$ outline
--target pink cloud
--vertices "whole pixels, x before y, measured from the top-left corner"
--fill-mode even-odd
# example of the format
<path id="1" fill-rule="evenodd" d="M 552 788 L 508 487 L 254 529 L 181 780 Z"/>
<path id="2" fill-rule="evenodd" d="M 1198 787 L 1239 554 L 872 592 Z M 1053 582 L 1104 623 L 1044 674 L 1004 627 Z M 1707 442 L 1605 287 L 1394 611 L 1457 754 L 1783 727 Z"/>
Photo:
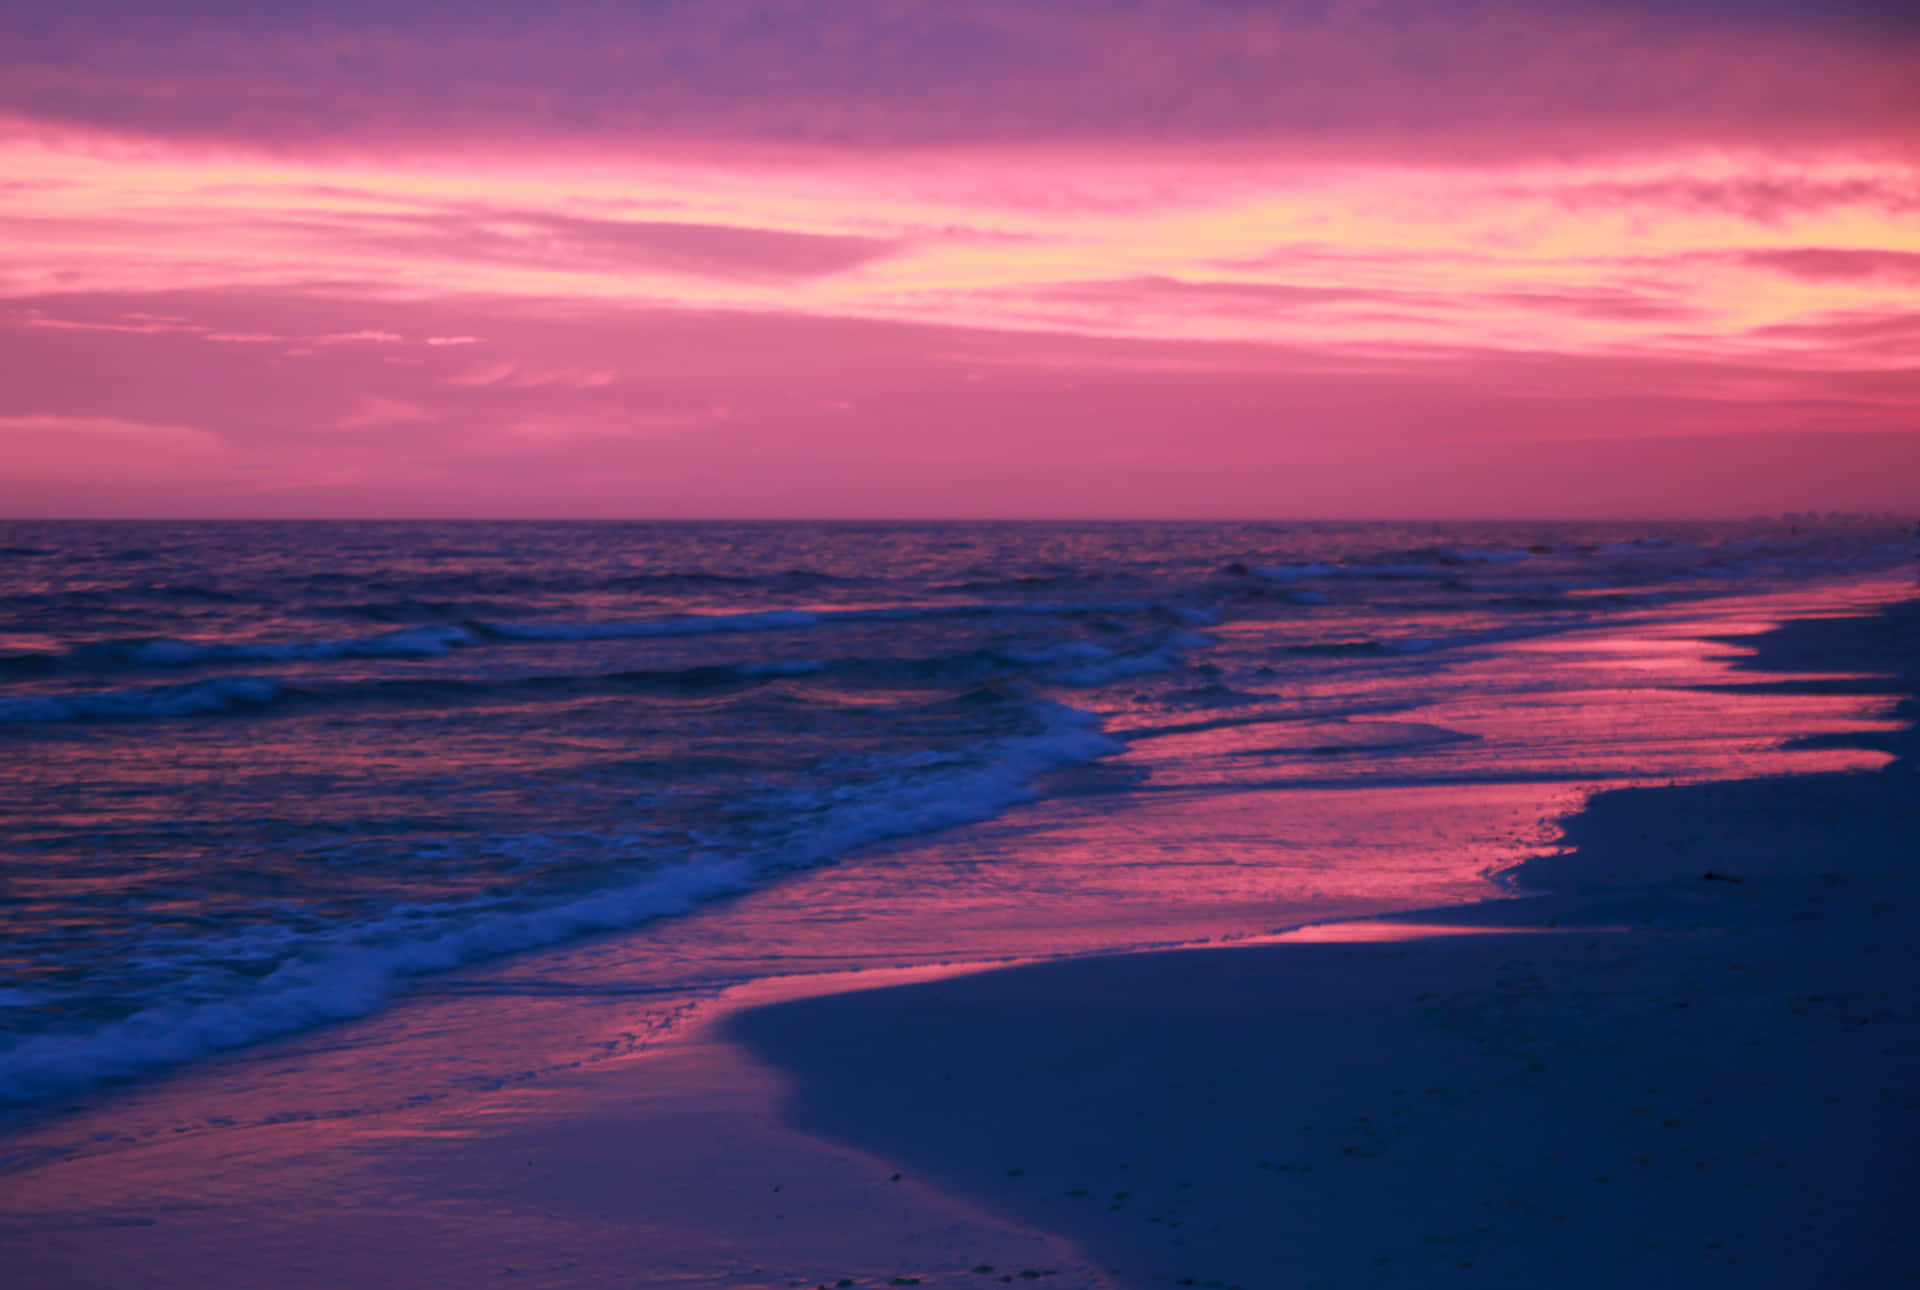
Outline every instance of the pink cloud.
<path id="1" fill-rule="evenodd" d="M 579 440 L 627 440 L 675 434 L 728 421 L 733 411 L 724 405 L 678 411 L 637 412 L 617 405 L 589 405 L 558 414 L 535 415 L 507 422 L 502 431 L 508 439 L 566 443 Z"/>
<path id="2" fill-rule="evenodd" d="M 119 320 L 85 319 L 49 316 L 41 310 L 30 309 L 15 313 L 5 320 L 20 326 L 65 330 L 147 334 L 197 332 L 205 329 L 179 319 L 164 319 L 135 315 L 125 315 Z"/>
<path id="3" fill-rule="evenodd" d="M 313 338 L 312 343 L 319 345 L 378 344 L 394 344 L 404 342 L 405 338 L 401 334 L 373 329 L 361 329 L 349 332 L 326 334 Z"/>
<path id="4" fill-rule="evenodd" d="M 359 399 L 354 409 L 336 423 L 341 429 L 357 429 L 398 426 L 437 419 L 437 414 L 421 404 L 405 400 L 372 395 L 368 395 Z"/>
<path id="5" fill-rule="evenodd" d="M 1804 247 L 1734 253 L 1734 258 L 1744 264 L 1773 270 L 1791 276 L 1816 281 L 1855 280 L 1882 280 L 1905 283 L 1920 283 L 1920 252 Z"/>
<path id="6" fill-rule="evenodd" d="M 1531 189 L 1515 188 L 1513 196 L 1540 195 L 1573 210 L 1618 207 L 1664 207 L 1728 213 L 1760 224 L 1776 224 L 1792 215 L 1838 207 L 1867 207 L 1902 213 L 1920 211 L 1920 187 L 1911 176 L 1830 178 L 1789 173 L 1767 174 L 1764 165 L 1757 174 L 1720 177 L 1663 176 L 1656 178 L 1594 181 Z"/>
<path id="7" fill-rule="evenodd" d="M 1920 361 L 1920 310 L 1837 312 L 1755 329 L 1758 337 L 1815 345 L 1824 350 L 1838 349 L 1856 356 L 1875 354 L 1898 360 Z"/>
<path id="8" fill-rule="evenodd" d="M 446 378 L 446 384 L 458 386 L 509 386 L 523 389 L 556 386 L 580 389 L 596 389 L 615 384 L 620 374 L 611 367 L 570 367 L 548 368 L 527 365 L 515 360 L 500 360 L 465 369 Z"/>
<path id="9" fill-rule="evenodd" d="M 638 137 L 894 147 L 1041 139 L 1213 140 L 1253 136 L 1371 156 L 1633 146 L 1650 138 L 1734 145 L 1758 141 L 1813 146 L 1870 139 L 1904 150 L 1920 135 L 1920 107 L 1910 90 L 1916 30 L 1868 4 L 1773 3 L 1760 13 L 1716 4 L 1677 8 L 1592 1 L 1551 11 L 1512 3 L 1280 3 L 1244 6 L 1181 0 L 1039 6 L 1004 0 L 958 6 L 883 0 L 779 9 L 737 0 L 583 12 L 564 2 L 533 26 L 475 4 L 452 26 L 434 9 L 409 5 L 280 20 L 270 11 L 253 13 L 242 37 L 214 15 L 96 0 L 44 18 L 0 73 L 0 105 L 29 118 L 157 134 L 333 149 L 346 142 L 514 136 L 595 144 Z"/>
<path id="10" fill-rule="evenodd" d="M 53 498 L 53 514 L 107 513 L 137 497 L 153 505 L 173 489 L 204 490 L 215 494 L 231 472 L 232 454 L 220 437 L 197 426 L 110 416 L 32 414 L 0 416 L 0 455 L 8 464 L 0 476 L 0 506 L 7 514 L 41 514 Z"/>
<path id="11" fill-rule="evenodd" d="M 1303 285 L 1294 283 L 1179 279 L 1158 275 L 1116 280 L 1045 284 L 1029 289 L 1028 294 L 1039 298 L 1107 305 L 1136 306 L 1152 301 L 1171 302 L 1225 312 L 1258 312 L 1315 306 L 1333 302 L 1391 299 L 1397 294 L 1354 286 Z"/>
<path id="12" fill-rule="evenodd" d="M 642 269 L 687 276 L 777 281 L 819 277 L 852 269 L 890 254 L 896 244 L 884 239 L 726 225 L 590 218 L 545 211 L 459 207 L 430 212 L 369 214 L 346 212 L 279 215 L 278 227 L 347 248 L 361 246 L 391 254 L 573 270 Z"/>
<path id="13" fill-rule="evenodd" d="M 1689 319 L 1699 316 L 1699 310 L 1675 298 L 1674 294 L 1609 287 L 1575 290 L 1496 291 L 1487 293 L 1485 299 L 1490 302 L 1514 305 L 1524 309 L 1601 319 L 1635 321 L 1663 321 Z"/>
<path id="14" fill-rule="evenodd" d="M 86 441 L 95 446 L 106 441 L 168 455 L 190 456 L 221 452 L 223 446 L 218 437 L 196 427 L 101 416 L 42 415 L 0 416 L 0 434 L 13 450 L 25 451 L 58 441 Z"/>

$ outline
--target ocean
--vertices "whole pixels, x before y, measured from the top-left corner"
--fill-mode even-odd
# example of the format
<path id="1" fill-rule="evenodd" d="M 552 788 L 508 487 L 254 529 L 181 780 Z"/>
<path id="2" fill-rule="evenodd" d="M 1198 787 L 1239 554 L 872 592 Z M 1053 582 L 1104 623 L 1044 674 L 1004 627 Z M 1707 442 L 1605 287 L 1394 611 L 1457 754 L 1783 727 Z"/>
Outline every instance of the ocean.
<path id="1" fill-rule="evenodd" d="M 688 915 L 775 890 L 821 923 L 876 915 L 879 898 L 818 885 L 851 858 L 887 854 L 893 900 L 1000 910 L 994 952 L 1091 951 L 1139 941 L 1139 916 L 1104 941 L 1090 913 L 1064 945 L 1047 908 L 1120 909 L 1136 899 L 1272 901 L 1274 924 L 1447 896 L 1552 842 L 1517 798 L 1511 835 L 1432 826 L 1476 787 L 1523 785 L 1527 792 L 1776 768 L 1784 740 L 1761 706 L 1716 704 L 1696 649 L 1675 647 L 1671 676 L 1639 650 L 1626 677 L 1603 645 L 1615 625 L 1646 637 L 1707 607 L 1807 592 L 1871 599 L 1911 575 L 1913 543 L 1897 523 L 1733 524 L 94 523 L 4 523 L 0 537 L 0 1102 L 27 1108 L 385 1008 L 451 970 L 617 931 L 666 943 Z M 1084 820 L 1159 792 L 1224 830 L 1239 801 L 1278 789 L 1295 805 L 1199 863 L 1101 843 L 1046 871 L 968 860 L 967 846 L 1067 851 L 1045 805 L 1071 801 Z M 647 990 L 722 981 L 800 961 L 790 943 L 680 942 Z M 1420 846 L 1350 811 L 1355 788 L 1426 794 Z M 1596 694 L 1694 694 L 1615 722 Z M 948 849 L 916 870 L 916 846 L 939 837 Z M 958 919 L 946 953 L 973 953 Z M 1571 662 L 1542 643 L 1587 641 Z"/>

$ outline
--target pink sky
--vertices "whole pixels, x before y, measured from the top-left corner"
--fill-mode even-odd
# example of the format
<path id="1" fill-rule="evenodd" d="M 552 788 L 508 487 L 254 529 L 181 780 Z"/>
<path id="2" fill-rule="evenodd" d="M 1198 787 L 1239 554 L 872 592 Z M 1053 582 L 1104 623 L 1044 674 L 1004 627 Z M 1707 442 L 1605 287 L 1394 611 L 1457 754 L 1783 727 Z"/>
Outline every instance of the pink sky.
<path id="1" fill-rule="evenodd" d="M 87 1 L 25 25 L 0 64 L 0 516 L 974 516 L 1363 517 L 1735 515 L 1791 509 L 1909 510 L 1920 504 L 1920 24 L 1857 5 L 1706 3 L 1679 17 L 1639 0 L 1536 12 L 1503 4 L 997 3 L 370 5 L 320 18 L 250 4 Z"/>

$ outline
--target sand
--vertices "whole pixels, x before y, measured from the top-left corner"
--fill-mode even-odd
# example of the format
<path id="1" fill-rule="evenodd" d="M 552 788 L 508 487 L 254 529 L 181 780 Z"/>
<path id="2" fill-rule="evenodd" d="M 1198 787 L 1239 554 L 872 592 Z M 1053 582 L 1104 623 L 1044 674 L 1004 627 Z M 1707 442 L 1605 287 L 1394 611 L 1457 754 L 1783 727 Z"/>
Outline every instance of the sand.
<path id="1" fill-rule="evenodd" d="M 1920 962 L 1913 950 L 1920 853 L 1920 781 L 1913 730 L 1878 740 L 1894 759 L 1880 772 L 1608 792 L 1567 825 L 1568 853 L 1527 864 L 1517 878 L 1539 897 L 1407 916 L 1410 940 L 1318 940 L 1058 962 L 885 990 L 813 998 L 737 1016 L 731 1033 L 796 1078 L 791 1117 L 1036 1227 L 1069 1235 L 1093 1267 L 1125 1286 L 1892 1286 L 1920 1281 L 1913 1198 L 1920 1195 Z M 1880 672 L 1882 687 L 1912 690 L 1920 657 L 1920 616 L 1908 605 L 1874 618 L 1795 624 L 1764 639 L 1755 665 Z M 1420 936 L 1434 919 L 1482 934 Z M 1869 684 L 1823 674 L 1808 686 Z"/>

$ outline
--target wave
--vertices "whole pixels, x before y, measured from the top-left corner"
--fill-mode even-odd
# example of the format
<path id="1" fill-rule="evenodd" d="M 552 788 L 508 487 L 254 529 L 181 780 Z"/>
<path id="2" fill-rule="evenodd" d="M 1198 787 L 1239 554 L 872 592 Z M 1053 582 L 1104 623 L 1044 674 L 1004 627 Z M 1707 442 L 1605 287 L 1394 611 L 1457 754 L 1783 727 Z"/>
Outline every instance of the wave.
<path id="1" fill-rule="evenodd" d="M 333 661 L 351 659 L 419 659 L 443 657 L 457 650 L 489 643 L 624 640 L 787 631 L 840 624 L 864 624 L 962 618 L 1076 616 L 1156 612 L 1182 625 L 1205 626 L 1217 621 L 1209 610 L 1178 604 L 1128 600 L 1081 602 L 1052 601 L 880 606 L 827 610 L 782 609 L 592 621 L 503 620 L 466 617 L 460 622 L 431 622 L 363 636 L 229 641 L 150 637 L 89 642 L 61 651 L 31 651 L 0 657 L 0 669 L 33 673 L 61 667 L 88 670 L 171 669 L 234 663 Z"/>
<path id="2" fill-rule="evenodd" d="M 1649 536 L 1601 546 L 1594 553 L 1604 555 L 1631 555 L 1657 551 L 1676 550 L 1686 551 L 1694 549 L 1692 544 L 1677 543 L 1674 539 L 1660 536 Z"/>
<path id="3" fill-rule="evenodd" d="M 586 693 L 628 690 L 699 694 L 799 677 L 836 677 L 855 684 L 924 687 L 986 684 L 1015 679 L 1080 689 L 1178 667 L 1185 653 L 1209 642 L 1193 633 L 1173 629 L 1107 644 L 1077 639 L 1031 649 L 979 648 L 944 654 L 903 657 L 848 656 L 705 664 L 676 668 L 543 673 L 503 677 L 402 676 L 333 682 L 266 676 L 225 677 L 181 684 L 0 699 L 0 723 L 156 719 L 258 710 L 274 704 L 399 703 L 441 704 L 519 696 L 574 696 Z"/>
<path id="4" fill-rule="evenodd" d="M 312 612 L 333 617 L 354 618 L 383 623 L 461 623 L 475 619 L 505 616 L 528 611 L 526 606 L 495 599 L 439 599 L 415 597 L 399 597 L 394 599 L 361 601 L 347 604 L 316 606 Z"/>
<path id="5" fill-rule="evenodd" d="M 757 588 L 761 589 L 794 591 L 865 584 L 871 580 L 827 573 L 801 568 L 794 568 L 771 574 L 746 574 L 718 573 L 702 570 L 673 570 L 625 573 L 590 581 L 586 585 L 588 589 L 641 591 Z"/>
<path id="6" fill-rule="evenodd" d="M 206 714 L 266 706 L 280 697 L 284 688 L 278 679 L 269 677 L 225 677 L 178 685 L 120 689 L 78 694 L 0 698 L 0 722 L 38 723 L 111 719 L 135 719 Z"/>
<path id="7" fill-rule="evenodd" d="M 1122 570 L 1084 571 L 1073 570 L 1038 574 L 993 574 L 983 573 L 956 582 L 936 584 L 928 588 L 931 592 L 946 594 L 976 594 L 996 592 L 1019 592 L 1080 587 L 1093 588 L 1118 584 L 1137 584 L 1144 581 L 1139 574 Z"/>
<path id="8" fill-rule="evenodd" d="M 492 622 L 479 624 L 488 635 L 507 640 L 530 641 L 588 641 L 788 630 L 816 625 L 823 620 L 820 613 L 802 610 L 775 610 L 728 614 L 694 615 L 623 621 L 578 622 Z"/>
<path id="9" fill-rule="evenodd" d="M 1314 563 L 1253 567 L 1250 571 L 1254 576 L 1273 582 L 1289 583 L 1312 579 L 1372 579 L 1393 580 L 1447 578 L 1456 577 L 1457 569 L 1437 560 L 1414 562 L 1400 561 L 1358 564 L 1336 564 Z"/>
<path id="10" fill-rule="evenodd" d="M 324 595 L 341 591 L 387 595 L 402 599 L 524 596 L 582 592 L 673 593 L 713 592 L 735 594 L 757 591 L 795 593 L 872 584 L 872 579 L 795 568 L 767 574 L 730 573 L 696 569 L 668 570 L 632 570 L 620 572 L 555 570 L 536 575 L 504 570 L 465 569 L 404 574 L 390 571 L 368 579 L 335 571 L 319 571 L 303 575 L 292 584 L 307 591 Z"/>
<path id="11" fill-rule="evenodd" d="M 1185 652 L 1206 645 L 1206 638 L 1193 633 L 1171 632 L 1152 648 L 1123 652 L 1109 651 L 1106 658 L 1090 658 L 1077 665 L 1046 671 L 1041 679 L 1052 684 L 1082 687 L 1094 687 L 1130 677 L 1174 670 L 1179 666 Z"/>
<path id="12" fill-rule="evenodd" d="M 1552 553 L 1550 548 L 1532 548 L 1496 547 L 1474 548 L 1443 546 L 1423 546 L 1402 551 L 1385 559 L 1387 564 L 1406 563 L 1410 561 L 1443 566 L 1498 565 L 1522 562 L 1539 555 Z"/>
<path id="13" fill-rule="evenodd" d="M 780 817 L 791 825 L 784 837 L 750 852 L 684 855 L 619 884 L 536 908 L 499 908 L 482 904 L 405 907 L 327 936 L 311 938 L 301 951 L 239 992 L 148 1009 L 88 1033 L 44 1033 L 0 1053 L 0 1102 L 22 1103 L 70 1093 L 235 1047 L 376 1011 L 403 979 L 601 931 L 628 928 L 746 890 L 780 873 L 828 863 L 861 846 L 985 820 L 1034 795 L 1033 782 L 1049 770 L 1112 755 L 1124 746 L 1101 731 L 1095 715 L 1037 700 L 1029 705 L 1040 729 L 989 743 L 969 765 L 913 766 L 866 785 L 831 784 L 785 794 Z"/>
<path id="14" fill-rule="evenodd" d="M 364 636 L 260 641 L 213 641 L 158 637 L 89 642 L 58 653 L 41 652 L 24 656 L 32 667 L 60 666 L 91 670 L 130 669 L 174 669 L 212 664 L 317 661 L 363 658 L 437 658 L 480 639 L 469 627 L 435 623 Z"/>
<path id="15" fill-rule="evenodd" d="M 224 605 L 237 605 L 254 603 L 254 598 L 217 588 L 190 583 L 134 583 L 109 592 L 115 603 L 148 599 Z"/>
<path id="16" fill-rule="evenodd" d="M 1101 614 L 1127 614 L 1160 611 L 1181 621 L 1212 622 L 1205 612 L 1184 606 L 1141 600 L 1113 601 L 1045 601 L 931 605 L 892 605 L 823 610 L 790 609 L 587 622 L 478 622 L 473 625 L 488 634 L 511 640 L 601 640 L 790 630 L 817 626 L 1005 616 L 1014 617 L 1077 616 Z"/>
<path id="17" fill-rule="evenodd" d="M 183 684 L 0 699 L 0 723 L 45 723 L 74 721 L 155 719 L 257 710 L 280 703 L 444 703 L 520 694 L 625 689 L 700 692 L 826 672 L 832 664 L 819 661 L 797 660 L 653 670 L 633 669 L 609 673 L 551 674 L 489 680 L 450 677 L 402 677 L 338 683 L 298 684 L 272 676 L 223 677 Z"/>

